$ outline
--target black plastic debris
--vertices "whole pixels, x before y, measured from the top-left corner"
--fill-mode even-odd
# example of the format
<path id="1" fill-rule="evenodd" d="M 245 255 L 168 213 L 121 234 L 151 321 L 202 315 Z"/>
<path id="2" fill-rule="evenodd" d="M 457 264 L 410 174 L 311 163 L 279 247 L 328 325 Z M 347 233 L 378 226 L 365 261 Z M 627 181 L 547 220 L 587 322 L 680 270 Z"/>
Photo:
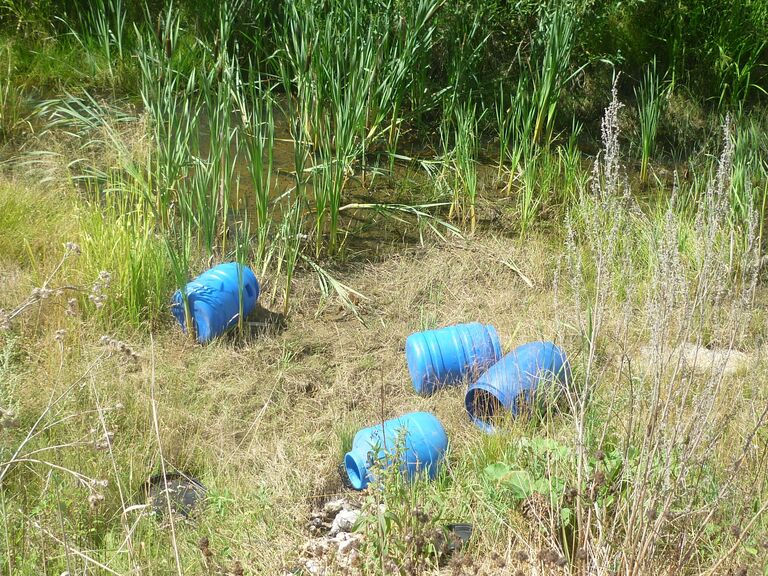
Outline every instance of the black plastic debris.
<path id="1" fill-rule="evenodd" d="M 450 538 L 449 543 L 451 552 L 466 545 L 472 536 L 473 528 L 472 524 L 462 523 L 450 524 L 446 525 L 446 529 L 458 538 Z"/>
<path id="2" fill-rule="evenodd" d="M 205 499 L 207 491 L 200 481 L 182 472 L 170 472 L 165 474 L 165 481 L 162 473 L 149 478 L 146 483 L 146 494 L 155 514 L 162 515 L 167 514 L 169 505 L 174 514 L 178 514 L 186 518 L 190 516 L 195 508 Z"/>

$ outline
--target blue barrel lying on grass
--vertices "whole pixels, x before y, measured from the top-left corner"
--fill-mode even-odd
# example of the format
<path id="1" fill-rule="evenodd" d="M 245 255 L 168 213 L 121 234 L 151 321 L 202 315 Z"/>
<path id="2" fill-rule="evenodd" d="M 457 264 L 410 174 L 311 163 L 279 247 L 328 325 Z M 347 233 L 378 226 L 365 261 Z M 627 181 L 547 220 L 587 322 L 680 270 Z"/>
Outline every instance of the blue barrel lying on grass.
<path id="1" fill-rule="evenodd" d="M 447 447 L 448 439 L 445 431 L 439 420 L 433 414 L 416 411 L 358 431 L 353 440 L 352 449 L 346 454 L 344 463 L 349 480 L 354 489 L 363 490 L 373 478 L 375 462 L 380 466 L 387 467 L 397 463 L 402 473 L 410 479 L 419 474 L 426 474 L 429 479 L 433 479 L 437 473 Z"/>
<path id="2" fill-rule="evenodd" d="M 186 285 L 185 289 L 194 330 L 198 342 L 205 343 L 222 334 L 228 329 L 237 324 L 240 317 L 241 309 L 240 299 L 242 296 L 242 314 L 245 319 L 253 310 L 259 295 L 259 284 L 253 272 L 246 266 L 236 263 L 224 263 L 211 268 Z M 183 300 L 181 291 L 177 290 L 172 299 L 172 312 L 185 332 L 187 331 Z"/>
<path id="3" fill-rule="evenodd" d="M 498 361 L 502 355 L 498 334 L 493 326 L 475 322 L 450 326 L 439 329 L 413 333 L 406 340 L 406 356 L 409 372 L 416 392 L 428 396 L 443 386 L 461 383 L 466 376 L 473 380 L 486 369 Z"/>
<path id="4" fill-rule="evenodd" d="M 518 347 L 503 357 L 500 361 L 489 368 L 477 381 L 470 385 L 465 397 L 465 406 L 471 420 L 479 427 L 487 432 L 492 432 L 494 428 L 493 421 L 501 415 L 504 409 L 514 417 L 518 414 L 519 404 L 530 405 L 536 391 L 542 380 L 554 380 L 561 384 L 567 383 L 570 379 L 570 368 L 564 352 L 552 342 L 531 342 Z"/>

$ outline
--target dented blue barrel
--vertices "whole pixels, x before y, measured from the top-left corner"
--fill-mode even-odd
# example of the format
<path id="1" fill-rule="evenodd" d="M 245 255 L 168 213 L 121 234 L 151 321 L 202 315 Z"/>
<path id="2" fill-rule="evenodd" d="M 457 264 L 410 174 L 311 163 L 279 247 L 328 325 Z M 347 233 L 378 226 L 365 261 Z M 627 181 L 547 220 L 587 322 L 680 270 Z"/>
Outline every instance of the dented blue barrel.
<path id="1" fill-rule="evenodd" d="M 432 413 L 416 412 L 404 415 L 358 431 L 353 440 L 352 449 L 346 454 L 344 463 L 349 480 L 353 488 L 360 490 L 365 488 L 373 478 L 375 461 L 381 466 L 387 467 L 397 463 L 408 479 L 424 473 L 430 479 L 434 478 L 444 457 L 448 442 L 446 433 L 441 423 Z"/>
<path id="2" fill-rule="evenodd" d="M 461 383 L 464 378 L 473 379 L 501 358 L 501 347 L 498 335 L 493 326 L 474 322 L 414 333 L 406 338 L 406 356 L 409 372 L 416 392 L 428 396 L 443 386 Z"/>
<path id="3" fill-rule="evenodd" d="M 211 268 L 186 285 L 185 290 L 188 299 L 190 312 L 194 330 L 198 342 L 205 343 L 222 334 L 228 329 L 237 324 L 241 314 L 246 318 L 254 308 L 259 295 L 259 284 L 253 272 L 246 266 L 236 263 L 224 263 Z M 181 291 L 177 290 L 172 299 L 172 312 L 185 332 L 187 331 L 183 300 Z"/>
<path id="4" fill-rule="evenodd" d="M 492 366 L 469 387 L 465 397 L 465 406 L 471 420 L 479 427 L 488 432 L 494 431 L 493 421 L 505 411 L 516 417 L 520 404 L 527 405 L 531 403 L 537 387 L 544 379 L 556 380 L 562 385 L 570 380 L 570 368 L 564 352 L 552 342 L 531 342 L 518 347 L 506 355 L 497 363 Z"/>

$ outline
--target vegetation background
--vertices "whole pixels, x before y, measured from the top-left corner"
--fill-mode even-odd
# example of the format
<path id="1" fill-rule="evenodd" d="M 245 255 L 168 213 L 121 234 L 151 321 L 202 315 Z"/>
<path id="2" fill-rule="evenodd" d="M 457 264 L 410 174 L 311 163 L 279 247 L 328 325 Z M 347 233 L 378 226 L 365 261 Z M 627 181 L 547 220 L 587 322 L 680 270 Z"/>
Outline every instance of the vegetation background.
<path id="1" fill-rule="evenodd" d="M 301 574 L 309 512 L 341 494 L 364 508 L 354 566 L 342 565 L 331 554 L 317 559 L 326 574 L 768 574 L 768 403 L 763 235 L 768 184 L 768 2 L 761 0 L 662 1 L 222 0 L 217 2 L 108 0 L 0 0 L 0 570 L 4 574 Z M 402 353 L 405 337 L 415 331 L 474 319 L 497 326 L 505 352 L 530 339 L 553 340 L 569 353 L 574 379 L 493 435 L 484 435 L 465 418 L 461 386 L 424 399 L 413 394 Z M 451 442 L 444 470 L 435 482 L 412 482 L 384 472 L 365 495 L 345 491 L 336 470 L 357 429 L 410 410 L 431 410 L 445 423 Z M 240 261 L 254 269 L 263 288 L 258 311 L 226 336 L 203 348 L 182 334 L 168 313 L 171 293 L 214 263 Z M 148 477 L 177 472 L 193 475 L 208 488 L 205 502 L 191 519 L 153 513 L 145 498 Z M 448 558 L 438 541 L 442 525 L 459 521 L 475 526 L 471 544 Z"/>

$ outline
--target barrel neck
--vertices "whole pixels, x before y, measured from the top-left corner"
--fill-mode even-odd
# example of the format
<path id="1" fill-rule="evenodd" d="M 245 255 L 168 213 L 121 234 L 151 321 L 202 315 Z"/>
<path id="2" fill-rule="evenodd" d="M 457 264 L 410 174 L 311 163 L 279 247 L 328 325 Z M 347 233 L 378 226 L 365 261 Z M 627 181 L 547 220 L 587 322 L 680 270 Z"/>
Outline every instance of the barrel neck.
<path id="1" fill-rule="evenodd" d="M 365 488 L 369 482 L 367 466 L 367 452 L 359 449 L 348 452 L 345 457 L 345 468 L 351 484 L 356 490 L 361 490 Z"/>

